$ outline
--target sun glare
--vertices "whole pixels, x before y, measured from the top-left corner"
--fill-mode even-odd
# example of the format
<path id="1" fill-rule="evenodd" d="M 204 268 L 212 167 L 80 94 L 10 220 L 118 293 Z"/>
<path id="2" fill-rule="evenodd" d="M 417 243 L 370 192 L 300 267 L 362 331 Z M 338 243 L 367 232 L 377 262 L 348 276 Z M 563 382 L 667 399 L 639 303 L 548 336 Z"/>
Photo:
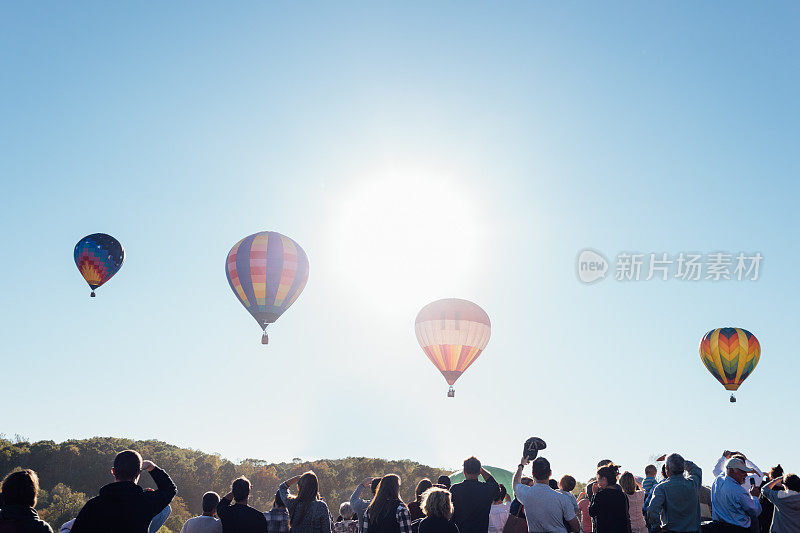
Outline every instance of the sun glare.
<path id="1" fill-rule="evenodd" d="M 424 176 L 415 173 L 380 177 L 353 182 L 336 201 L 335 235 L 332 241 L 338 247 L 335 252 L 338 270 L 345 280 L 356 288 L 363 296 L 376 303 L 422 306 L 431 300 L 447 296 L 458 296 L 474 279 L 484 243 L 484 227 L 480 207 L 464 184 L 454 180 Z"/>

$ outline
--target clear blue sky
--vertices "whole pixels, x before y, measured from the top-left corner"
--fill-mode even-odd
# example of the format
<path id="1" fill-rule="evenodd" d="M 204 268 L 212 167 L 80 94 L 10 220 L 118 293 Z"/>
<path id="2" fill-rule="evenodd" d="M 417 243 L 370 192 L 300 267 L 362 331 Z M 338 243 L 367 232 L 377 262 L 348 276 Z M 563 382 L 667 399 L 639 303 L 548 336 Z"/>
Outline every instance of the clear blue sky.
<path id="1" fill-rule="evenodd" d="M 723 448 L 742 449 L 762 468 L 777 463 L 798 470 L 796 392 L 799 369 L 796 338 L 799 249 L 797 242 L 800 6 L 794 2 L 702 2 L 505 3 L 439 2 L 218 3 L 5 2 L 0 8 L 0 165 L 3 397 L 1 432 L 54 440 L 102 435 L 154 438 L 227 456 L 277 460 L 360 455 L 410 459 L 455 468 L 469 453 L 506 469 L 516 466 L 523 438 L 536 434 L 547 439 L 553 470 L 587 479 L 598 459 L 608 457 L 639 473 L 652 454 L 678 450 L 710 470 Z M 230 292 L 222 266 L 229 248 L 244 235 L 263 230 L 282 231 L 302 245 L 310 258 L 310 278 L 304 293 L 273 328 L 269 347 L 260 346 L 258 327 Z M 603 282 L 587 287 L 576 280 L 575 258 L 587 246 L 604 252 L 759 251 L 765 259 L 757 282 Z M 445 399 L 446 383 L 421 352 L 413 333 L 414 314 L 427 302 L 452 295 L 478 302 L 492 318 L 493 336 L 484 354 L 457 383 L 455 400 Z M 724 390 L 702 367 L 696 348 L 706 330 L 728 325 L 747 327 L 762 341 L 762 361 L 731 406 Z M 128 255 L 121 272 L 92 299 L 72 260 L 72 247 L 84 234 L 107 232 L 122 240 Z"/>

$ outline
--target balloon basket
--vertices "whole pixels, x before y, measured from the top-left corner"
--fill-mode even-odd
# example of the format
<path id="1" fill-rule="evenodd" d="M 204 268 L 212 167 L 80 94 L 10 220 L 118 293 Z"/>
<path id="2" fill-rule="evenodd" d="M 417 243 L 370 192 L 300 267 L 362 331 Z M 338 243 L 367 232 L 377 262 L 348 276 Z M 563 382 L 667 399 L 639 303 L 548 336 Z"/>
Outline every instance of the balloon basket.
<path id="1" fill-rule="evenodd" d="M 447 397 L 449 398 L 453 398 L 455 395 L 455 391 L 453 387 L 452 386 L 448 388 Z"/>
<path id="2" fill-rule="evenodd" d="M 96 295 L 94 291 L 91 291 L 90 296 L 91 297 L 93 298 L 97 296 Z"/>
<path id="3" fill-rule="evenodd" d="M 731 403 L 736 403 L 737 401 L 734 395 L 735 394 L 731 394 L 729 401 Z"/>
<path id="4" fill-rule="evenodd" d="M 268 336 L 266 332 L 264 332 L 261 339 L 261 344 L 263 345 L 267 345 L 268 343 Z"/>

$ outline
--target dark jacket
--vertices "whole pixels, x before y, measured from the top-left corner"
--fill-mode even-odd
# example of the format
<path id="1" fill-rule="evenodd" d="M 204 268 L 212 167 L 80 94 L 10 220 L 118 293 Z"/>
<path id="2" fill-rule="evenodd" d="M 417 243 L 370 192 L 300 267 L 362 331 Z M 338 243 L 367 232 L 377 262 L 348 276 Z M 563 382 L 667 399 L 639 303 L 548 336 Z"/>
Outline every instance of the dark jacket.
<path id="1" fill-rule="evenodd" d="M 500 491 L 499 486 L 493 477 L 489 476 L 483 483 L 475 479 L 463 481 L 452 486 L 450 490 L 454 508 L 454 514 L 452 520 L 458 528 L 461 533 L 484 533 L 488 530 L 489 516 L 492 503 L 498 498 Z"/>
<path id="2" fill-rule="evenodd" d="M 412 521 L 425 518 L 425 513 L 422 511 L 420 501 L 413 501 L 406 504 L 409 512 L 410 518 Z"/>
<path id="3" fill-rule="evenodd" d="M 154 491 L 146 491 L 132 481 L 122 481 L 109 484 L 100 489 L 99 495 L 89 500 L 79 513 L 70 533 L 147 533 L 150 522 L 158 514 L 171 502 L 178 489 L 163 469 L 156 467 L 149 473 L 158 488 Z"/>
<path id="4" fill-rule="evenodd" d="M 217 514 L 222 524 L 223 533 L 267 533 L 267 521 L 264 514 L 256 509 L 244 504 L 237 504 L 231 505 L 231 500 L 226 498 L 222 498 L 217 507 Z"/>
<path id="5" fill-rule="evenodd" d="M 589 512 L 590 516 L 596 519 L 596 533 L 631 533 L 631 526 L 629 514 L 629 502 L 627 496 L 618 485 L 613 485 L 596 493 L 592 502 L 589 507 Z"/>
<path id="6" fill-rule="evenodd" d="M 426 517 L 419 523 L 419 533 L 459 533 L 458 527 L 450 521 L 440 517 Z"/>
<path id="7" fill-rule="evenodd" d="M 0 533 L 53 533 L 51 527 L 45 522 L 40 519 L 35 509 L 30 507 L 18 505 L 5 505 L 0 512 Z"/>

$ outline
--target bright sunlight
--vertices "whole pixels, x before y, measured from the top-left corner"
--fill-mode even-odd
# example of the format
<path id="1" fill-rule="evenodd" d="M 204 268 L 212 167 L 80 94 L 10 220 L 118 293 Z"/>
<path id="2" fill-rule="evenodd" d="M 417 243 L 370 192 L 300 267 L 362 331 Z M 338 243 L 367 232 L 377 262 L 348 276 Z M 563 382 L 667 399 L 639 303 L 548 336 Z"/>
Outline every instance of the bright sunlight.
<path id="1" fill-rule="evenodd" d="M 334 212 L 335 228 L 336 262 L 339 273 L 367 299 L 377 304 L 387 302 L 400 307 L 413 306 L 421 307 L 432 299 L 459 294 L 476 273 L 482 248 L 485 244 L 486 228 L 479 204 L 463 182 L 409 172 L 366 178 L 355 181 L 337 199 Z"/>

